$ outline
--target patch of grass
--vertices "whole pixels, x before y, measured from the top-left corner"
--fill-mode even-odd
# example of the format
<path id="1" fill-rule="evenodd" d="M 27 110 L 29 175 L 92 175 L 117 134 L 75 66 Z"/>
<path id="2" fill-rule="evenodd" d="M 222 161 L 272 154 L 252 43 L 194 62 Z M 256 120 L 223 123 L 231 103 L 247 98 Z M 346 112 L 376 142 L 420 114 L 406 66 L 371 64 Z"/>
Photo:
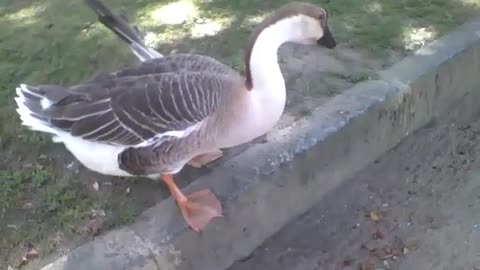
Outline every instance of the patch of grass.
<path id="1" fill-rule="evenodd" d="M 55 219 L 60 224 L 66 224 L 66 220 L 74 221 L 85 216 L 87 212 L 86 209 L 91 210 L 91 198 L 82 193 L 61 185 L 52 180 L 52 173 L 39 164 L 37 167 L 29 171 L 23 170 L 6 170 L 0 171 L 0 213 L 5 213 L 10 210 L 31 208 L 31 200 L 40 200 L 36 206 L 35 212 L 41 216 Z M 28 196 L 28 191 L 36 191 L 35 196 Z"/>
<path id="2" fill-rule="evenodd" d="M 88 220 L 95 206 L 95 199 L 81 188 L 71 185 L 67 186 L 54 180 L 51 171 L 38 164 L 36 167 L 29 170 L 6 170 L 0 171 L 0 221 L 0 232 L 2 236 L 0 240 L 0 261 L 18 260 L 18 255 L 12 254 L 14 250 L 21 249 L 24 245 L 32 243 L 42 254 L 46 255 L 53 250 L 59 240 L 51 238 L 56 234 L 76 234 L 78 225 L 81 221 Z"/>
<path id="3" fill-rule="evenodd" d="M 85 193 L 74 190 L 64 187 L 53 186 L 48 188 L 42 202 L 42 207 L 38 211 L 40 217 L 46 217 L 51 218 L 50 222 L 58 225 L 62 229 L 72 231 L 75 229 L 75 223 L 89 216 L 94 206 L 92 198 Z"/>
<path id="4" fill-rule="evenodd" d="M 355 73 L 350 76 L 349 75 L 346 79 L 352 83 L 358 83 L 364 81 L 378 79 L 379 77 L 377 73 L 372 71 L 373 72 L 361 72 Z"/>
<path id="5" fill-rule="evenodd" d="M 4 170 L 0 172 L 0 218 L 5 213 L 6 209 L 13 207 L 18 207 L 21 200 L 24 194 L 25 189 L 25 185 L 30 181 L 31 174 L 26 172 L 20 171 L 12 171 Z"/>
<path id="6" fill-rule="evenodd" d="M 51 141 L 51 136 L 47 134 L 38 132 L 32 132 L 32 131 L 22 127 L 17 134 L 16 138 L 20 143 L 35 146 L 41 146 L 48 145 Z"/>
<path id="7" fill-rule="evenodd" d="M 123 207 L 119 214 L 119 218 L 118 222 L 121 224 L 128 224 L 133 222 L 135 217 L 138 215 L 138 207 L 136 207 L 132 205 L 128 205 Z"/>

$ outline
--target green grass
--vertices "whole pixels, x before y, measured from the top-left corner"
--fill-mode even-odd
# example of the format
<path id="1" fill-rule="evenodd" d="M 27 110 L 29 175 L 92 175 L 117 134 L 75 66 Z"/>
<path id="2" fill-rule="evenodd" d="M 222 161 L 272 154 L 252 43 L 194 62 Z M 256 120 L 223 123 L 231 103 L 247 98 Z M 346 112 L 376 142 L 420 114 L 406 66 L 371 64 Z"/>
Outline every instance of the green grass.
<path id="1" fill-rule="evenodd" d="M 0 144 L 9 143 L 19 131 L 24 137 L 35 135 L 20 128 L 12 104 L 15 86 L 22 82 L 35 83 L 53 83 L 65 85 L 76 83 L 92 75 L 98 70 L 111 70 L 131 62 L 134 56 L 110 33 L 96 23 L 93 15 L 80 0 L 66 2 L 61 0 L 34 1 L 30 0 L 1 0 L 0 5 L 0 54 L 2 61 L 0 65 Z M 331 15 L 331 25 L 338 40 L 356 47 L 365 49 L 376 55 L 385 56 L 392 50 L 404 51 L 408 42 L 416 43 L 409 36 L 414 30 L 424 28 L 430 39 L 444 33 L 462 22 L 478 8 L 479 0 L 466 1 L 454 0 L 385 0 L 381 1 L 371 0 L 312 0 L 328 9 Z M 152 13 L 171 1 L 145 0 L 141 1 L 111 0 L 108 4 L 124 13 L 145 29 L 157 33 L 156 38 L 161 51 L 190 51 L 212 54 L 235 67 L 243 70 L 242 53 L 243 44 L 256 19 L 261 18 L 265 13 L 287 1 L 242 0 L 190 1 L 196 12 L 179 25 L 161 25 L 152 18 Z M 202 37 L 192 38 L 192 32 L 198 37 L 202 25 L 205 28 L 212 27 L 217 30 L 215 37 Z"/>
<path id="2" fill-rule="evenodd" d="M 47 234 L 57 231 L 73 232 L 77 223 L 90 215 L 90 210 L 94 207 L 92 198 L 88 196 L 86 192 L 80 192 L 67 186 L 56 183 L 49 168 L 45 168 L 41 165 L 36 165 L 34 168 L 22 170 L 4 170 L 0 171 L 0 220 L 12 221 L 12 224 L 4 224 L 0 221 L 0 232 L 3 236 L 0 240 L 0 251 L 6 252 L 8 248 L 13 249 L 17 247 L 18 243 L 38 243 L 42 242 Z M 22 224 L 20 228 L 12 229 L 15 223 Z M 21 220 L 25 217 L 29 217 L 30 220 Z"/>
<path id="3" fill-rule="evenodd" d="M 132 222 L 144 205 L 122 193 L 124 186 L 116 190 L 120 195 L 96 195 L 77 179 L 75 175 L 65 176 L 60 168 L 64 165 L 60 158 L 53 162 L 39 159 L 42 153 L 51 153 L 50 137 L 20 127 L 13 100 L 15 88 L 19 83 L 39 84 L 44 83 L 66 85 L 74 84 L 92 76 L 98 71 L 109 71 L 134 62 L 135 58 L 127 48 L 111 33 L 98 24 L 92 12 L 79 0 L 46 0 L 42 1 L 24 0 L 0 0 L 0 156 L 0 234 L 6 237 L 0 237 L 0 261 L 14 262 L 17 250 L 26 243 L 33 243 L 46 254 L 55 250 L 61 242 L 54 235 L 72 235 L 73 240 L 79 233 L 79 224 L 91 218 L 92 210 L 103 209 L 112 216 L 107 227 Z M 329 10 L 331 28 L 339 43 L 361 50 L 374 58 L 387 59 L 392 51 L 404 55 L 452 29 L 477 12 L 480 5 L 480 0 L 310 0 Z M 192 52 L 209 54 L 242 71 L 243 45 L 252 28 L 267 13 L 287 0 L 183 0 L 182 10 L 190 10 L 183 22 L 173 25 L 161 24 L 160 20 L 169 20 L 165 14 L 177 12 L 168 11 L 162 14 L 162 7 L 176 1 L 156 0 L 105 0 L 111 7 L 122 12 L 146 32 L 153 32 L 147 37 L 162 53 L 179 52 Z M 343 79 L 354 83 L 375 78 L 375 73 L 357 73 Z M 9 227 L 10 223 L 24 223 L 27 219 L 33 226 L 23 225 L 19 231 Z M 24 166 L 26 162 L 33 163 L 30 167 Z"/>

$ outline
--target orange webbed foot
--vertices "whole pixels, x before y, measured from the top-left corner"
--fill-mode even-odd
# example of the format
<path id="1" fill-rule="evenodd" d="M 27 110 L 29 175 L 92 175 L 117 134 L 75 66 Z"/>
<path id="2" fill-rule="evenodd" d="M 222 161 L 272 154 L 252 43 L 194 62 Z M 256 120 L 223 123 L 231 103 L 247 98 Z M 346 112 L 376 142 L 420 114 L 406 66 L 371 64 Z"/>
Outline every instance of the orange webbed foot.
<path id="1" fill-rule="evenodd" d="M 212 218 L 218 217 L 222 217 L 222 208 L 220 202 L 210 190 L 203 190 L 194 192 L 186 196 L 186 201 L 179 201 L 179 207 L 184 218 L 189 225 L 194 231 L 199 232 L 203 230 L 206 225 L 210 222 Z"/>
<path id="2" fill-rule="evenodd" d="M 188 225 L 195 231 L 198 232 L 202 231 L 207 224 L 215 217 L 222 217 L 222 207 L 220 202 L 210 190 L 201 190 L 190 194 L 186 196 L 184 195 L 175 183 L 171 175 L 165 175 L 161 177 L 168 187 L 178 205 L 183 216 Z"/>

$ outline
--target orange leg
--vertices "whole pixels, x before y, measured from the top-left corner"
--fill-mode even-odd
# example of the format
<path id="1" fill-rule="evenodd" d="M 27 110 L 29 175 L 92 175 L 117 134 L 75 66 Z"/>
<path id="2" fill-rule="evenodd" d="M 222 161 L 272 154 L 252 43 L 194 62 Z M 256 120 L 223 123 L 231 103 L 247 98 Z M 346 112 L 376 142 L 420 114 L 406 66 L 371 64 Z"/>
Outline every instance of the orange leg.
<path id="1" fill-rule="evenodd" d="M 189 165 L 196 168 L 200 168 L 206 165 L 211 162 L 216 160 L 222 157 L 223 153 L 221 150 L 217 150 L 217 151 L 206 153 L 199 155 L 195 157 L 187 163 Z"/>
<path id="2" fill-rule="evenodd" d="M 194 231 L 199 232 L 209 223 L 212 218 L 217 217 L 222 217 L 222 208 L 220 202 L 210 190 L 203 190 L 195 192 L 185 196 L 175 183 L 172 175 L 163 175 L 162 178 L 163 182 L 167 185 L 173 197 L 177 203 L 184 218 L 189 225 Z"/>

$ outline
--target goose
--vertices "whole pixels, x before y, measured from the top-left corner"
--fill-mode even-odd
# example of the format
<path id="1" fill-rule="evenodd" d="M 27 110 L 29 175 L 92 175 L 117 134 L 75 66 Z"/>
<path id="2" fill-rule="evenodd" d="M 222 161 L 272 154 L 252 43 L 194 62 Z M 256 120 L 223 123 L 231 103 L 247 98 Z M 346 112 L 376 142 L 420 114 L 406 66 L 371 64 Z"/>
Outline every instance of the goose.
<path id="1" fill-rule="evenodd" d="M 130 25 L 127 18 L 124 16 L 115 14 L 102 2 L 98 0 L 85 0 L 86 4 L 96 13 L 100 22 L 118 36 L 123 41 L 127 44 L 139 61 L 144 62 L 148 60 L 164 57 L 161 53 L 152 48 L 145 45 L 139 30 L 135 25 Z M 218 149 L 218 150 L 203 154 L 193 158 L 193 159 L 186 163 L 193 167 L 199 168 L 219 158 L 223 155 L 222 151 Z M 105 76 L 105 74 L 101 73 L 95 77 Z"/>
<path id="2" fill-rule="evenodd" d="M 194 232 L 201 232 L 213 218 L 223 216 L 221 203 L 211 190 L 205 189 L 186 194 L 175 184 L 174 177 L 187 164 L 203 165 L 221 156 L 220 150 L 249 142 L 267 133 L 277 123 L 284 111 L 286 100 L 286 86 L 278 61 L 278 49 L 283 43 L 292 42 L 308 45 L 317 45 L 331 49 L 336 48 L 336 41 L 329 29 L 327 11 L 319 6 L 302 2 L 293 2 L 285 4 L 266 17 L 251 34 L 245 48 L 245 75 L 211 57 L 197 54 L 174 54 L 164 55 L 146 46 L 138 37 L 138 30 L 132 27 L 120 16 L 115 16 L 98 0 L 87 0 L 102 11 L 104 24 L 125 41 L 141 62 L 72 86 L 18 84 L 15 98 L 17 109 L 22 125 L 34 131 L 48 133 L 56 143 L 63 143 L 67 150 L 87 168 L 100 174 L 127 177 L 140 176 L 161 180 L 167 186 L 185 221 Z"/>

